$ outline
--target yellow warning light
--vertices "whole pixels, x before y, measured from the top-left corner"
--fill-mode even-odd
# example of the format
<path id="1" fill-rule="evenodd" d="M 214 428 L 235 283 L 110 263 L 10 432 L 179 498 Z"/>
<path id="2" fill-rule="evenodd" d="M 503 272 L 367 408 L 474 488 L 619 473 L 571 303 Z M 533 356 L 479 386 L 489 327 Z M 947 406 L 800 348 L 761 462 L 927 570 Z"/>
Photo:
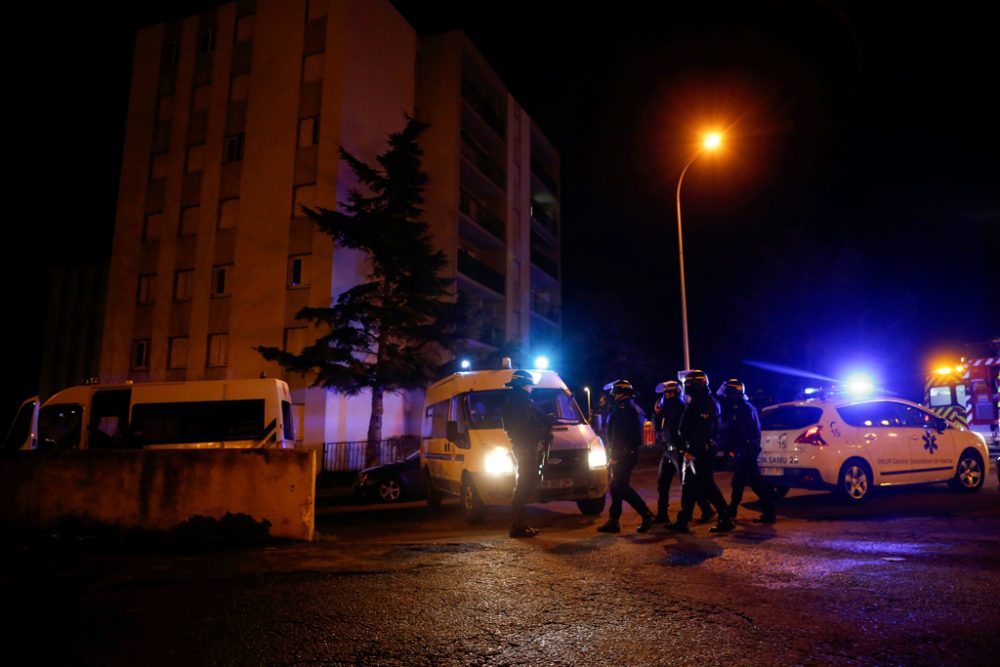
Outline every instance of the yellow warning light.
<path id="1" fill-rule="evenodd" d="M 951 373 L 952 371 L 951 367 L 943 367 L 936 369 L 935 372 L 940 375 L 947 375 Z"/>

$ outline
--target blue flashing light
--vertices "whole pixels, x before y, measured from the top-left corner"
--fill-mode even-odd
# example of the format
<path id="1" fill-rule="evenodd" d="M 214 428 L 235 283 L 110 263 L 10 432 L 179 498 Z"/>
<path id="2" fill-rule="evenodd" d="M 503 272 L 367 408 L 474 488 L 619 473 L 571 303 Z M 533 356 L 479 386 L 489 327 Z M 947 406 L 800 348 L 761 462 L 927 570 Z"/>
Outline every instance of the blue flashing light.
<path id="1" fill-rule="evenodd" d="M 548 370 L 550 361 L 548 357 L 544 355 L 540 355 L 535 358 L 534 368 L 540 370 Z"/>
<path id="2" fill-rule="evenodd" d="M 867 396 L 873 393 L 875 388 L 874 382 L 871 376 L 866 373 L 855 373 L 848 377 L 845 383 L 845 387 L 850 394 L 857 397 Z"/>
<path id="3" fill-rule="evenodd" d="M 471 368 L 471 362 L 467 359 L 462 359 L 460 363 L 460 368 L 461 366 L 462 370 L 467 370 Z"/>
<path id="4" fill-rule="evenodd" d="M 805 395 L 811 395 L 818 394 L 821 390 L 820 388 L 816 387 L 807 387 L 804 391 Z"/>

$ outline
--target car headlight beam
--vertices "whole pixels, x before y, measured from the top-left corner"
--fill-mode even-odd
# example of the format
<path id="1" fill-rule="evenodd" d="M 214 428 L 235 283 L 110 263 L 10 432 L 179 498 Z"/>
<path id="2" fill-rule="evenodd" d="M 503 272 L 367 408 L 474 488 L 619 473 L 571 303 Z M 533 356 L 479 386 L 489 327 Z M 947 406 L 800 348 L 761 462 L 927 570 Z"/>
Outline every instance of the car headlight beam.
<path id="1" fill-rule="evenodd" d="M 607 466 L 607 456 L 605 447 L 601 439 L 597 437 L 589 444 L 588 461 L 590 469 L 599 469 Z"/>
<path id="2" fill-rule="evenodd" d="M 514 471 L 514 464 L 511 451 L 503 447 L 496 447 L 485 456 L 485 470 L 487 474 L 496 475 L 512 474 Z"/>

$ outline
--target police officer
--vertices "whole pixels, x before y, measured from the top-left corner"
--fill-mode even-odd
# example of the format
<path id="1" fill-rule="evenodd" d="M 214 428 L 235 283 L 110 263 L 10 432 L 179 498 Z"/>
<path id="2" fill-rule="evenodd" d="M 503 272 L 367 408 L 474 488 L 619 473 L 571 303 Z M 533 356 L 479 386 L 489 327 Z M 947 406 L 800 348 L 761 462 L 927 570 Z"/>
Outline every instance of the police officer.
<path id="1" fill-rule="evenodd" d="M 679 424 L 685 405 L 685 399 L 681 384 L 674 379 L 659 384 L 656 389 L 659 397 L 654 406 L 653 424 L 657 440 L 664 449 L 659 463 L 657 480 L 658 500 L 655 523 L 670 524 L 668 512 L 670 488 L 674 477 L 681 469 L 681 461 L 677 446 Z M 715 514 L 707 500 L 700 497 L 697 502 L 701 510 L 701 523 L 708 523 Z"/>
<path id="2" fill-rule="evenodd" d="M 607 423 L 606 436 L 609 457 L 611 504 L 608 521 L 598 528 L 598 532 L 619 533 L 620 529 L 619 521 L 622 511 L 622 502 L 626 501 L 642 516 L 642 522 L 636 532 L 645 533 L 653 526 L 653 515 L 641 497 L 630 485 L 630 477 L 632 470 L 637 462 L 642 444 L 642 432 L 643 418 L 642 413 L 634 401 L 635 392 L 629 380 L 617 380 L 610 390 L 613 400 Z"/>
<path id="3" fill-rule="evenodd" d="M 747 399 L 744 383 L 734 377 L 721 385 L 717 393 L 720 400 L 721 416 L 720 443 L 723 450 L 734 462 L 731 501 L 729 507 L 729 516 L 734 522 L 742 500 L 745 487 L 749 485 L 760 499 L 763 509 L 762 515 L 752 521 L 759 523 L 774 523 L 776 519 L 772 488 L 762 479 L 757 461 L 761 450 L 761 428 L 757 410 Z"/>
<path id="4" fill-rule="evenodd" d="M 539 454 L 542 446 L 552 433 L 548 418 L 531 400 L 529 387 L 535 384 L 530 371 L 519 369 L 513 372 L 511 380 L 504 385 L 511 388 L 504 405 L 502 416 L 503 425 L 512 443 L 512 452 L 516 468 L 516 481 L 512 499 L 512 520 L 509 537 L 533 537 L 538 534 L 538 530 L 527 526 L 525 518 L 527 500 L 537 487 L 539 475 Z"/>
<path id="5" fill-rule="evenodd" d="M 708 377 L 704 372 L 697 370 L 687 371 L 684 380 L 684 390 L 690 399 L 683 412 L 678 430 L 679 440 L 678 444 L 682 457 L 682 508 L 675 522 L 667 526 L 674 532 L 687 533 L 697 499 L 705 498 L 715 506 L 719 517 L 717 524 L 709 532 L 727 532 L 735 527 L 728 515 L 724 499 L 714 480 L 713 465 L 719 429 L 719 416 L 718 407 L 708 388 Z"/>

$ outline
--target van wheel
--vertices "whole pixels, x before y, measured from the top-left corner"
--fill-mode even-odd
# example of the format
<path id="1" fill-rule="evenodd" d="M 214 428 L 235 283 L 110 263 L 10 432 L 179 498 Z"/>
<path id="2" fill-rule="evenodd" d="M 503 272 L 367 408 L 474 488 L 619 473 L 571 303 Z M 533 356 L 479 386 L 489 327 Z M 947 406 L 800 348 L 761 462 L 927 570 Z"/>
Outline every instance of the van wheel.
<path id="1" fill-rule="evenodd" d="M 838 478 L 837 493 L 844 500 L 852 504 L 859 504 L 867 500 L 871 494 L 873 486 L 873 479 L 871 469 L 865 461 L 855 458 L 847 461 L 842 467 Z"/>
<path id="2" fill-rule="evenodd" d="M 985 478 L 983 462 L 979 454 L 973 450 L 969 449 L 963 452 L 957 465 L 955 475 L 948 483 L 950 488 L 959 492 L 972 493 L 977 491 L 982 487 Z"/>
<path id="3" fill-rule="evenodd" d="M 467 523 L 472 524 L 476 524 L 480 523 L 485 519 L 486 509 L 474 484 L 470 479 L 466 478 L 462 483 L 460 496 L 462 505 L 463 515 Z"/>
<path id="4" fill-rule="evenodd" d="M 436 509 L 440 507 L 442 503 L 442 496 L 440 491 L 434 486 L 429 474 L 429 470 L 425 468 L 423 472 L 423 476 L 425 492 L 425 497 L 428 507 L 432 509 Z"/>
<path id="5" fill-rule="evenodd" d="M 779 499 L 786 497 L 790 490 L 790 487 L 784 486 L 772 486 L 772 493 L 774 498 Z"/>
<path id="6" fill-rule="evenodd" d="M 577 500 L 576 502 L 581 513 L 588 516 L 596 516 L 601 514 L 606 504 L 606 496 L 603 495 L 598 498 L 585 499 Z"/>

